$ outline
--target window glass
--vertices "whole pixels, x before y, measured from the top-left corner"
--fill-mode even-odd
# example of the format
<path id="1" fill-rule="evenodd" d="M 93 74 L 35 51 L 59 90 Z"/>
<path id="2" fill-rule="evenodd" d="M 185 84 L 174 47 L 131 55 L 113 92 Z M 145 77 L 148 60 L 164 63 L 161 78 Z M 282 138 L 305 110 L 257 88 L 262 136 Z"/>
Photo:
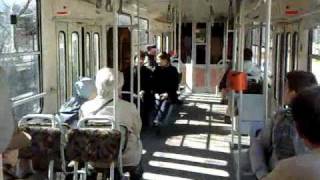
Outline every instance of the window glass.
<path id="1" fill-rule="evenodd" d="M 74 86 L 73 86 L 76 81 L 78 81 L 79 77 L 79 58 L 79 36 L 77 32 L 73 32 L 72 34 L 71 41 L 71 62 L 69 67 L 71 68 L 71 72 L 70 70 L 71 75 L 72 79 L 71 77 L 72 82 L 70 82 L 70 86 L 68 87 L 72 87 L 72 94 L 74 91 Z"/>
<path id="2" fill-rule="evenodd" d="M 168 52 L 169 52 L 169 36 L 167 34 L 165 37 L 166 47 L 165 51 Z"/>
<path id="3" fill-rule="evenodd" d="M 38 27 L 37 6 L 37 0 L 2 0 L 0 3 L 0 22 L 1 26 L 0 27 L 0 53 L 28 52 L 37 51 L 39 50 L 38 43 L 38 39 L 39 31 Z M 11 19 L 16 19 L 16 24 L 12 21 L 11 23 Z"/>
<path id="4" fill-rule="evenodd" d="M 140 44 L 145 45 L 147 45 L 149 40 L 149 31 L 148 33 L 149 27 L 149 21 L 146 19 L 140 18 L 140 29 L 139 27 Z M 134 19 L 133 17 L 133 24 L 138 24 L 138 21 L 136 16 Z"/>
<path id="5" fill-rule="evenodd" d="M 67 98 L 67 92 L 66 73 L 66 36 L 64 32 L 59 32 L 59 41 L 58 46 L 59 44 L 58 50 L 59 56 L 58 54 L 59 60 L 59 84 L 58 82 L 59 90 L 59 97 L 60 97 L 59 101 L 60 105 L 64 103 Z"/>
<path id="6" fill-rule="evenodd" d="M 197 45 L 196 48 L 196 64 L 206 64 L 206 45 Z"/>
<path id="7" fill-rule="evenodd" d="M 95 33 L 94 36 L 94 41 L 93 48 L 94 58 L 95 62 L 94 60 L 95 65 L 94 63 L 95 72 L 97 72 L 97 71 L 100 67 L 100 38 L 98 33 Z"/>
<path id="8" fill-rule="evenodd" d="M 259 51 L 260 42 L 260 29 L 258 28 L 256 28 L 252 30 L 252 48 L 253 58 L 252 56 L 253 63 L 258 64 L 259 60 L 259 58 L 260 54 L 259 56 L 260 50 Z"/>
<path id="9" fill-rule="evenodd" d="M 92 67 L 91 69 L 90 59 L 91 55 L 90 57 L 91 54 L 90 51 L 91 53 L 90 48 L 91 47 L 90 44 L 91 42 L 90 33 L 86 33 L 85 40 L 85 76 L 91 76 L 91 71 Z"/>
<path id="10" fill-rule="evenodd" d="M 161 38 L 162 40 L 161 36 L 158 35 L 156 38 L 156 43 L 157 51 L 160 52 L 162 48 L 162 43 L 161 40 L 162 42 Z"/>
<path id="11" fill-rule="evenodd" d="M 204 23 L 198 23 L 196 27 L 196 43 L 206 43 L 206 24 Z"/>
<path id="12" fill-rule="evenodd" d="M 39 46 L 40 33 L 38 18 L 39 14 L 37 0 L 1 0 L 0 3 L 0 66 L 5 70 L 7 79 L 9 86 L 11 99 L 14 102 L 39 94 L 41 90 L 40 85 L 41 85 L 40 80 L 41 54 Z M 35 100 L 14 108 L 14 114 L 17 120 L 28 113 L 39 113 L 41 110 L 41 99 Z M 22 55 L 17 53 L 25 53 Z"/>
<path id="13" fill-rule="evenodd" d="M 293 35 L 292 46 L 292 68 L 293 70 L 297 69 L 298 65 L 298 42 L 299 44 L 298 34 L 296 31 Z"/>
<path id="14" fill-rule="evenodd" d="M 120 26 L 130 26 L 131 24 L 131 17 L 129 15 L 125 14 L 119 14 L 118 18 L 118 22 Z"/>
<path id="15" fill-rule="evenodd" d="M 290 72 L 291 71 L 293 66 L 291 57 L 292 53 L 292 45 L 291 34 L 289 33 L 287 34 L 286 45 L 286 72 Z"/>
<path id="16" fill-rule="evenodd" d="M 314 73 L 319 83 L 320 79 L 320 28 L 317 28 L 313 30 L 312 37 L 312 47 L 311 62 L 311 69 L 312 73 Z"/>

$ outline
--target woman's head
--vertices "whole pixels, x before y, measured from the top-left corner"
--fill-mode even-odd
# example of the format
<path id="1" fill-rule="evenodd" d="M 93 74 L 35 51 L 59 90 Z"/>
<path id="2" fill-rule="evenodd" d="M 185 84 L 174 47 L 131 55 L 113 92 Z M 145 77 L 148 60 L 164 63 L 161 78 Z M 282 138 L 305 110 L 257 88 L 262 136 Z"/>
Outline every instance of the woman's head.
<path id="1" fill-rule="evenodd" d="M 317 81 L 315 76 L 310 72 L 302 71 L 291 71 L 293 72 L 289 72 L 286 76 L 285 85 L 284 102 L 286 105 L 291 104 L 292 99 L 300 92 L 306 88 L 310 87 L 315 86 L 317 85 Z"/>
<path id="2" fill-rule="evenodd" d="M 96 79 L 97 95 L 104 98 L 109 98 L 113 97 L 113 93 L 115 82 L 115 77 L 114 70 L 111 68 L 102 68 L 97 72 Z M 122 72 L 119 72 L 118 77 L 118 90 L 120 94 L 120 92 L 122 87 L 124 83 L 124 79 L 123 74 Z"/>
<path id="3" fill-rule="evenodd" d="M 160 60 L 160 66 L 165 67 L 169 66 L 170 64 L 170 56 L 165 52 L 160 53 L 158 56 L 157 55 L 159 62 Z"/>

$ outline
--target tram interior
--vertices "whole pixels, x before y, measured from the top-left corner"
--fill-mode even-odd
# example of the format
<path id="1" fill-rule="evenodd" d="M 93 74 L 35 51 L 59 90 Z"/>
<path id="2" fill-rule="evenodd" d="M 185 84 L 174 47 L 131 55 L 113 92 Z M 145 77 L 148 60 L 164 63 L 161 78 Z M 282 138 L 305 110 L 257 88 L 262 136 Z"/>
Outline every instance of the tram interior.
<path id="1" fill-rule="evenodd" d="M 149 125 L 142 128 L 140 138 L 143 146 L 141 164 L 143 171 L 141 179 L 150 180 L 222 180 L 233 179 L 254 180 L 258 178 L 250 166 L 249 148 L 256 133 L 272 120 L 274 114 L 281 108 L 286 108 L 285 99 L 287 85 L 286 78 L 289 72 L 299 70 L 313 73 L 320 82 L 320 28 L 319 9 L 320 1 L 316 0 L 44 0 L 0 0 L 0 65 L 1 83 L 6 84 L 10 101 L 10 111 L 17 127 L 29 132 L 34 128 L 39 132 L 48 127 L 60 142 L 49 142 L 51 146 L 56 145 L 59 160 L 51 158 L 50 147 L 46 147 L 48 162 L 42 165 L 44 172 L 32 171 L 31 175 L 19 178 L 11 174 L 19 171 L 19 166 L 13 165 L 8 176 L 6 163 L 7 151 L 1 152 L 0 179 L 61 179 L 86 180 L 89 173 L 87 160 L 82 164 L 73 159 L 71 171 L 65 170 L 68 157 L 67 142 L 63 142 L 68 134 L 64 124 L 58 121 L 59 108 L 74 96 L 77 88 L 75 84 L 82 76 L 95 80 L 98 71 L 105 67 L 114 69 L 114 80 L 123 75 L 129 85 L 128 92 L 133 98 L 128 101 L 141 113 L 143 104 L 141 92 L 137 92 L 143 83 L 140 79 L 140 64 L 141 52 L 145 52 L 144 61 L 146 65 L 152 55 L 160 65 L 160 60 L 157 56 L 161 51 L 172 55 L 171 64 L 181 76 L 178 90 L 179 102 L 171 104 L 163 124 L 159 125 L 152 124 L 154 119 L 148 119 Z M 240 73 L 245 71 L 245 49 L 251 49 L 251 57 L 249 61 L 259 70 L 259 93 L 248 94 L 245 88 L 221 88 L 221 83 L 229 71 Z M 117 146 L 118 150 L 114 152 L 107 169 L 109 176 L 97 175 L 96 179 L 115 179 L 115 170 L 122 168 L 122 157 L 125 151 L 121 151 L 125 136 L 117 120 L 118 114 L 114 113 L 107 120 L 109 135 L 120 139 Z M 95 129 L 104 128 L 104 117 L 97 116 L 76 125 L 78 129 L 84 127 L 92 121 Z M 118 100 L 122 98 L 118 82 L 113 87 L 113 106 L 116 112 Z M 27 163 L 32 164 L 32 160 L 43 156 L 32 151 Z M 45 120 L 29 124 L 28 119 Z M 124 177 L 130 179 L 130 174 L 124 171 Z M 40 141 L 51 134 L 41 135 Z M 13 164 L 22 163 L 21 158 Z M 171 82 L 173 78 L 168 78 L 166 82 Z M 0 124 L 0 129 L 6 128 Z M 223 90 L 228 89 L 228 94 Z"/>

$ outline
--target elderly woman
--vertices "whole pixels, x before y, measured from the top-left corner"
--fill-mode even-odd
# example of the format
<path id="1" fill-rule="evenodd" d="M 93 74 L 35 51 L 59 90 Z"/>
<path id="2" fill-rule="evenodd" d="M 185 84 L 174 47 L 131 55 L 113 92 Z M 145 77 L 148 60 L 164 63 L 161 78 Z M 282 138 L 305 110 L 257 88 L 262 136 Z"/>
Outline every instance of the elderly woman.
<path id="1" fill-rule="evenodd" d="M 128 131 L 128 139 L 126 148 L 123 154 L 123 161 L 124 171 L 130 173 L 130 180 L 138 180 L 142 178 L 141 156 L 142 152 L 142 144 L 140 138 L 140 134 L 142 123 L 138 112 L 135 106 L 123 100 L 119 99 L 117 103 L 118 107 L 117 111 L 118 119 L 116 119 L 120 126 L 126 127 Z M 87 102 L 82 105 L 80 111 L 80 117 L 86 117 L 92 115 L 113 115 L 113 88 L 115 84 L 115 76 L 112 69 L 108 68 L 103 68 L 97 72 L 96 79 L 97 97 Z M 123 74 L 120 74 L 118 84 L 119 82 L 119 92 L 123 84 Z"/>

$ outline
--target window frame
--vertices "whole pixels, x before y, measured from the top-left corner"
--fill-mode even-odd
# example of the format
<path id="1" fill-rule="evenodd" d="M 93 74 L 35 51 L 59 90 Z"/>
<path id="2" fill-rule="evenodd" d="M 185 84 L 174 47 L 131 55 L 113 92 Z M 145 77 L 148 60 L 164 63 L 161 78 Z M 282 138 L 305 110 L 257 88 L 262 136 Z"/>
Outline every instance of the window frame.
<path id="1" fill-rule="evenodd" d="M 22 106 L 28 103 L 36 101 L 39 101 L 39 110 L 32 113 L 41 113 L 43 110 L 44 105 L 43 86 L 43 67 L 42 69 L 43 64 L 42 59 L 43 55 L 42 46 L 42 28 L 41 18 L 42 20 L 41 11 L 41 1 L 39 0 L 34 0 L 36 4 L 36 15 L 37 35 L 37 50 L 35 50 L 24 52 L 22 52 L 0 53 L 0 58 L 10 58 L 26 56 L 38 56 L 38 88 L 39 92 L 36 94 L 29 96 L 17 100 L 13 100 L 18 96 L 12 97 L 10 97 L 13 107 L 13 111 L 15 111 L 17 107 Z"/>

